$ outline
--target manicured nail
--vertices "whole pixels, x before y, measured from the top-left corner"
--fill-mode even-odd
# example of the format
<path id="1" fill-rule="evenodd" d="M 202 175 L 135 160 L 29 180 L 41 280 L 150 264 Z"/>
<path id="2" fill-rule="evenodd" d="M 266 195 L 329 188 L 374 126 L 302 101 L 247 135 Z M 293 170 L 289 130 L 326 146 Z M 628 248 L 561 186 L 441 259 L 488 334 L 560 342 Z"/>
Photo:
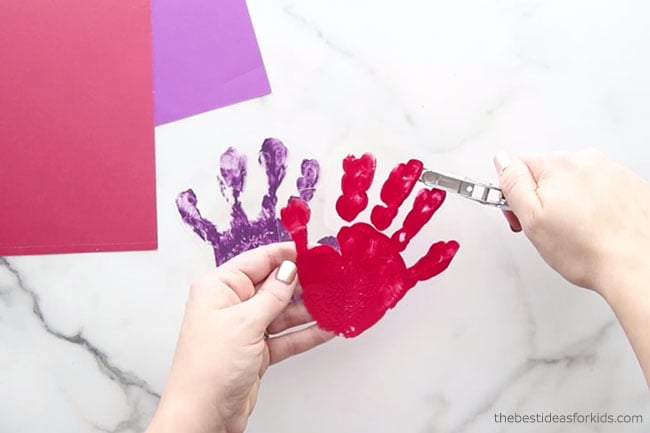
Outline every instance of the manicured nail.
<path id="1" fill-rule="evenodd" d="M 501 151 L 496 154 L 494 160 L 495 165 L 500 176 L 506 168 L 512 164 L 512 160 L 509 154 L 505 151 Z"/>
<path id="2" fill-rule="evenodd" d="M 276 275 L 276 279 L 286 284 L 291 284 L 295 278 L 297 270 L 296 266 L 293 262 L 286 260 L 288 261 L 283 261 L 277 270 Z"/>

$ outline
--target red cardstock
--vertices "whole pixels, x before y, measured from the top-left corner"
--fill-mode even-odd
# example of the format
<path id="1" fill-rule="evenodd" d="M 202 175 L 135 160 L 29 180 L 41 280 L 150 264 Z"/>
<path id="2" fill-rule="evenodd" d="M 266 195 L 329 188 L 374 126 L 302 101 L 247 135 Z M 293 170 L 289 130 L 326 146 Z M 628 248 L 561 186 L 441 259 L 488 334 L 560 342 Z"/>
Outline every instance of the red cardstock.
<path id="1" fill-rule="evenodd" d="M 0 2 L 0 255 L 153 249 L 157 247 L 156 226 L 150 1 L 136 0 L 111 2 L 96 0 L 30 0 Z"/>

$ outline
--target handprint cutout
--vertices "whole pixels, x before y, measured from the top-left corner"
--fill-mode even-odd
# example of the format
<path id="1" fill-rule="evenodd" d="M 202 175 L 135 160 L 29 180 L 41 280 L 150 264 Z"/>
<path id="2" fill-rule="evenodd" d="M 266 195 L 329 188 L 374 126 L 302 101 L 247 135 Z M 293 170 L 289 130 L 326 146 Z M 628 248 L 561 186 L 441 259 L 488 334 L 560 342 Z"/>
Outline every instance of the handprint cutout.
<path id="1" fill-rule="evenodd" d="M 219 265 L 240 253 L 259 246 L 275 242 L 289 240 L 289 236 L 276 215 L 277 197 L 276 193 L 286 174 L 287 148 L 281 141 L 273 138 L 267 138 L 263 143 L 259 154 L 258 161 L 265 171 L 268 183 L 268 189 L 262 200 L 261 209 L 256 219 L 249 220 L 240 200 L 244 187 L 247 174 L 247 158 L 232 147 L 227 149 L 222 155 L 220 161 L 220 174 L 218 178 L 221 194 L 231 206 L 231 224 L 228 230 L 220 232 L 215 224 L 202 216 L 197 206 L 197 197 L 191 188 L 177 195 L 176 204 L 184 222 L 189 225 L 198 236 L 212 246 L 214 250 L 216 264 Z M 317 161 L 312 159 L 303 159 L 301 166 L 301 176 L 296 180 L 297 191 L 300 199 L 306 202 L 312 199 L 319 176 L 320 167 Z"/>
<path id="2" fill-rule="evenodd" d="M 310 217 L 310 209 L 306 201 L 294 197 L 281 211 L 281 218 L 296 246 L 298 275 L 303 290 L 302 297 L 305 306 L 320 327 L 346 337 L 355 337 L 373 325 L 401 300 L 406 293 L 420 281 L 428 280 L 446 269 L 459 248 L 457 241 L 437 242 L 411 267 L 407 267 L 401 255 L 409 242 L 431 218 L 444 201 L 445 191 L 422 188 L 417 194 L 412 208 L 404 220 L 402 227 L 389 237 L 382 232 L 391 224 L 403 202 L 412 191 L 422 171 L 422 163 L 416 159 L 395 167 L 382 187 L 381 198 L 385 205 L 376 205 L 371 212 L 371 225 L 363 222 L 341 227 L 336 237 L 340 250 L 325 244 L 309 248 L 307 227 Z M 342 194 L 337 201 L 336 210 L 345 221 L 352 222 L 368 205 L 367 191 L 371 186 L 375 170 L 375 158 L 368 153 L 358 158 L 349 155 L 343 162 L 344 175 L 341 182 Z"/>

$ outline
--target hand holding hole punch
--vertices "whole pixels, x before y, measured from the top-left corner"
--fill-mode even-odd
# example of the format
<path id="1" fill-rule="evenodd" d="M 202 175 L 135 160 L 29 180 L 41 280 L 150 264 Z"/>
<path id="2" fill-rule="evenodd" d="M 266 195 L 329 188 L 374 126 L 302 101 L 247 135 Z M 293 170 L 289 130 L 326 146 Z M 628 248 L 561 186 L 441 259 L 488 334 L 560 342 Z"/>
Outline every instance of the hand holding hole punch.
<path id="1" fill-rule="evenodd" d="M 617 276 L 612 270 L 646 267 L 650 237 L 650 184 L 629 170 L 608 160 L 603 154 L 595 151 L 584 151 L 575 153 L 561 152 L 544 155 L 533 155 L 511 158 L 504 153 L 494 157 L 502 188 L 510 206 L 517 218 L 512 223 L 514 229 L 521 228 L 550 266 L 571 282 L 582 287 L 593 289 L 604 295 L 609 288 L 618 285 Z"/>

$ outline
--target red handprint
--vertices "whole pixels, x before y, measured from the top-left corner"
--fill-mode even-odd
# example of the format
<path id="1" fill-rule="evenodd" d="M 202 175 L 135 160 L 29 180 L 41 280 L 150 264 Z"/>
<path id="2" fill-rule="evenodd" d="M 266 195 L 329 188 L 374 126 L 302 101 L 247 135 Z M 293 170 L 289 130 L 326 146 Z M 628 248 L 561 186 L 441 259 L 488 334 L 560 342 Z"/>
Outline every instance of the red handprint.
<path id="1" fill-rule="evenodd" d="M 445 191 L 421 189 L 417 194 L 412 208 L 405 219 L 402 227 L 390 237 L 381 232 L 391 224 L 403 202 L 413 189 L 424 167 L 420 161 L 412 160 L 395 167 L 382 187 L 381 198 L 386 206 L 376 205 L 371 212 L 372 226 L 363 222 L 341 227 L 337 235 L 340 252 L 327 244 L 308 248 L 307 224 L 310 218 L 310 209 L 304 200 L 293 198 L 281 212 L 281 219 L 296 246 L 298 275 L 303 291 L 302 298 L 307 309 L 320 327 L 346 337 L 355 337 L 376 323 L 388 309 L 393 308 L 417 282 L 430 279 L 447 268 L 459 247 L 456 241 L 436 242 L 429 248 L 428 252 L 411 267 L 407 267 L 400 254 L 411 240 L 429 220 L 444 201 Z M 337 213 L 349 223 L 368 206 L 367 191 L 372 183 L 375 169 L 375 158 L 368 153 L 358 158 L 349 155 L 343 162 L 342 193 L 336 204 Z"/>

